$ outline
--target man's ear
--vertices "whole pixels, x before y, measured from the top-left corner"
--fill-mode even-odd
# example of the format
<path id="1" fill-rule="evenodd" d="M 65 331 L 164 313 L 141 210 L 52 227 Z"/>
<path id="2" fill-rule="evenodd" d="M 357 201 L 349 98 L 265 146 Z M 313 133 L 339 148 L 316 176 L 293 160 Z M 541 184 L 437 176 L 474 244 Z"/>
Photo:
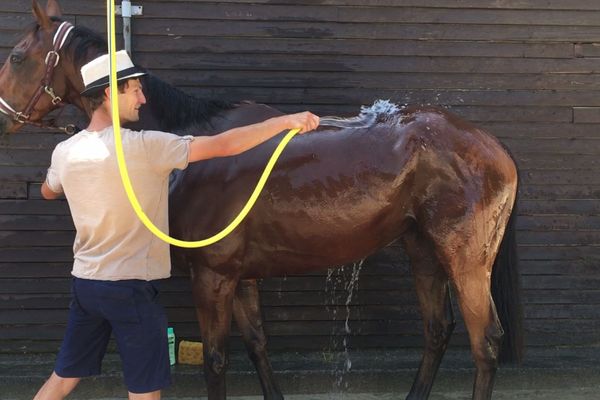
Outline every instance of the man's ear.
<path id="1" fill-rule="evenodd" d="M 52 23 L 51 19 L 50 19 L 45 10 L 44 11 L 37 1 L 38 0 L 32 0 L 32 11 L 35 18 L 39 26 L 43 29 L 48 29 L 51 27 Z"/>
<path id="2" fill-rule="evenodd" d="M 111 95 L 110 90 L 110 86 L 107 86 L 104 90 L 105 96 L 108 101 L 110 101 L 111 98 L 110 93 Z"/>

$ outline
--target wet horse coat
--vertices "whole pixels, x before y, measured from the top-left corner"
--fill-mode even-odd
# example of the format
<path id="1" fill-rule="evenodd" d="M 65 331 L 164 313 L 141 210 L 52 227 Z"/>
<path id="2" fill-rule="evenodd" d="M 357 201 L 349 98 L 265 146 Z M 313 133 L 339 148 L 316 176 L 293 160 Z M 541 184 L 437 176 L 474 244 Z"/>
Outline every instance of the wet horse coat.
<path id="1" fill-rule="evenodd" d="M 452 283 L 468 330 L 476 369 L 473 399 L 490 399 L 503 332 L 491 294 L 491 281 L 499 287 L 494 296 L 506 335 L 504 356 L 518 358 L 522 348 L 518 276 L 513 258 L 501 257 L 505 264 L 492 269 L 513 208 L 517 189 L 517 172 L 513 160 L 493 136 L 441 109 L 412 107 L 400 109 L 388 104 L 387 110 L 369 112 L 350 122 L 364 125 L 359 128 L 328 128 L 296 138 L 286 148 L 253 211 L 231 235 L 207 249 L 173 249 L 175 263 L 191 270 L 194 299 L 204 344 L 205 370 L 209 399 L 225 399 L 225 376 L 231 319 L 235 318 L 260 378 L 266 399 L 282 399 L 268 359 L 259 306 L 256 278 L 314 271 L 360 259 L 399 238 L 410 257 L 425 328 L 425 352 L 408 399 L 427 399 L 454 325 L 448 289 Z M 281 136 L 238 156 L 193 164 L 173 177 L 170 194 L 171 235 L 186 240 L 198 240 L 219 231 L 237 214 L 249 195 L 265 163 Z M 191 98 L 151 76 L 143 82 L 149 103 L 138 126 L 170 131 L 212 134 L 280 114 L 275 108 L 245 102 L 234 106 Z M 26 61 L 7 60 L 0 73 L 0 96 L 16 110 L 23 108 L 29 93 L 34 91 L 31 77 L 43 70 L 44 51 L 49 51 L 52 35 L 58 24 L 58 4 L 50 0 L 46 12 L 34 1 L 34 12 L 38 24 L 13 51 Z M 78 94 L 84 86 L 77 72 L 82 63 L 105 51 L 105 43 L 88 30 L 77 26 L 61 51 L 61 62 L 54 75 L 55 90 L 62 98 L 85 109 L 85 103 Z M 0 114 L 0 131 L 12 133 L 22 125 Z M 32 119 L 39 120 L 54 107 L 46 100 L 40 100 Z M 505 240 L 501 250 L 512 250 L 511 244 Z"/>

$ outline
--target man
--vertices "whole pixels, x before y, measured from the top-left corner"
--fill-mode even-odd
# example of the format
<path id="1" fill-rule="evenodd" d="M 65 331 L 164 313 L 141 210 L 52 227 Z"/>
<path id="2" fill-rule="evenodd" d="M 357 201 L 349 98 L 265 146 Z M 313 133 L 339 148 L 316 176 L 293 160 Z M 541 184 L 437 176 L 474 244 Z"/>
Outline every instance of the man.
<path id="1" fill-rule="evenodd" d="M 83 66 L 81 71 L 85 86 L 84 95 L 88 96 L 93 111 L 88 128 L 59 144 L 53 152 L 51 165 L 41 190 L 44 198 L 52 200 L 65 193 L 77 232 L 74 244 L 73 295 L 66 332 L 53 373 L 36 395 L 35 400 L 61 399 L 67 396 L 83 377 L 99 374 L 101 364 L 111 332 L 115 338 L 122 361 L 124 378 L 131 399 L 160 399 L 160 390 L 171 384 L 166 332 L 167 324 L 165 312 L 157 302 L 158 290 L 156 281 L 170 276 L 169 246 L 150 233 L 137 218 L 129 204 L 119 176 L 115 152 L 108 83 L 108 55 L 104 55 Z M 123 145 L 134 189 L 143 208 L 161 230 L 168 231 L 168 177 L 173 168 L 183 169 L 191 162 L 239 154 L 288 129 L 298 128 L 304 133 L 317 128 L 320 118 L 308 112 L 277 117 L 260 123 L 230 130 L 214 136 L 182 137 L 164 132 L 123 130 Z M 142 86 L 138 78 L 145 73 L 134 66 L 125 51 L 116 53 L 119 88 L 119 116 L 122 124 L 139 120 L 139 109 L 145 102 Z"/>

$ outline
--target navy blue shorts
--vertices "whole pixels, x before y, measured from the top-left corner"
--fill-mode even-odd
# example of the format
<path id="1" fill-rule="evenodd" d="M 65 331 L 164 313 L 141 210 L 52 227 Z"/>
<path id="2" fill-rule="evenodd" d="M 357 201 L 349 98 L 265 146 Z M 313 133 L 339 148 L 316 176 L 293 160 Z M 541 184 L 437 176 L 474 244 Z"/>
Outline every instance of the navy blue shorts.
<path id="1" fill-rule="evenodd" d="M 122 361 L 125 384 L 130 393 L 147 393 L 165 388 L 171 384 L 167 334 L 167 319 L 164 309 L 158 302 L 158 290 L 156 281 L 129 280 L 119 281 L 102 281 L 74 278 L 72 286 L 72 298 L 66 332 L 57 359 L 55 371 L 59 377 L 84 377 L 100 374 L 102 361 L 112 332 Z"/>

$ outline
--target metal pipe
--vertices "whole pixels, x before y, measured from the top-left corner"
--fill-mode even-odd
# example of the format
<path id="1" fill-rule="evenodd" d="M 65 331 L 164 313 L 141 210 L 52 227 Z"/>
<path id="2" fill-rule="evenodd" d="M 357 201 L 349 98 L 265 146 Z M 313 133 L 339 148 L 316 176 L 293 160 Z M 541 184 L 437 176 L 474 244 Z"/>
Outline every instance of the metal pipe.
<path id="1" fill-rule="evenodd" d="M 131 50 L 131 18 L 132 14 L 131 9 L 131 2 L 128 0 L 122 0 L 121 7 L 121 12 L 123 20 L 123 31 L 124 47 L 127 52 L 130 56 L 132 55 Z"/>

